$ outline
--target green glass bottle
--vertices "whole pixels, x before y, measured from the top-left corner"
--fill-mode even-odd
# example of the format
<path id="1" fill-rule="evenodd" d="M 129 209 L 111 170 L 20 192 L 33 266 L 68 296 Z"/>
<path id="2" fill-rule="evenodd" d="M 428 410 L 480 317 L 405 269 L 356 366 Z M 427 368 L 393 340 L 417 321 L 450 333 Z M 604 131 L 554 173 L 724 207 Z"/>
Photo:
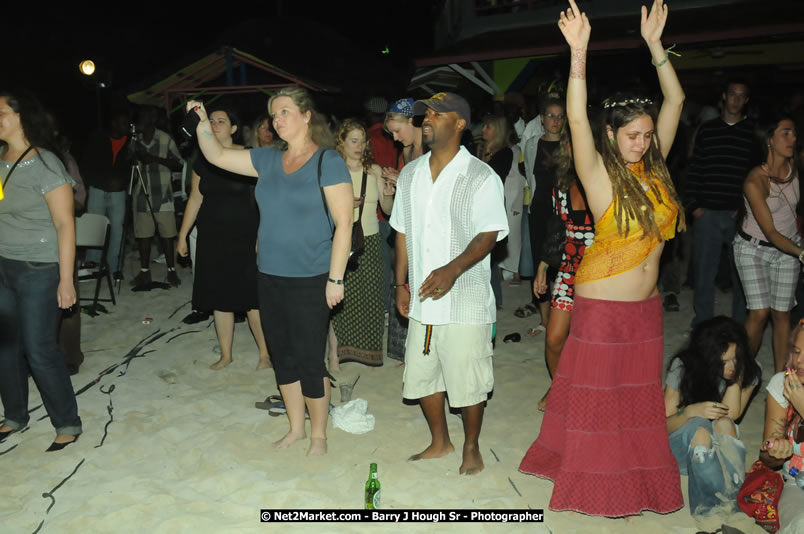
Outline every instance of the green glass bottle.
<path id="1" fill-rule="evenodd" d="M 377 473 L 377 463 L 371 463 L 369 477 L 365 485 L 365 509 L 380 509 L 380 501 L 381 485 Z"/>

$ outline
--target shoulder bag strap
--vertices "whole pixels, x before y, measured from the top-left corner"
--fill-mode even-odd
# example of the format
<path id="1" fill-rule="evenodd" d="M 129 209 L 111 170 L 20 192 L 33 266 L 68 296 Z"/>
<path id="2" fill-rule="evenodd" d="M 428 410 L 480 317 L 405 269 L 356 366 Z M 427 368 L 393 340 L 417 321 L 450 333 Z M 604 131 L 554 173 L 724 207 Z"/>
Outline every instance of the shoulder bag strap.
<path id="1" fill-rule="evenodd" d="M 330 219 L 329 212 L 325 196 L 321 182 L 323 156 L 329 149 L 324 148 L 321 152 L 319 156 L 317 168 L 317 173 L 318 185 L 321 197 L 327 220 L 332 232 L 334 233 L 334 228 L 332 227 L 332 223 Z"/>
<path id="2" fill-rule="evenodd" d="M 14 163 L 6 177 L 3 183 L 3 187 L 6 187 L 7 183 L 8 183 L 12 173 L 18 165 L 23 159 L 33 148 L 33 146 L 29 146 Z"/>
<path id="3" fill-rule="evenodd" d="M 362 201 L 360 205 L 359 210 L 358 222 L 362 222 L 362 215 L 364 207 L 365 202 L 365 197 L 367 185 L 367 173 L 364 167 L 363 173 L 361 189 L 361 193 L 360 197 Z"/>

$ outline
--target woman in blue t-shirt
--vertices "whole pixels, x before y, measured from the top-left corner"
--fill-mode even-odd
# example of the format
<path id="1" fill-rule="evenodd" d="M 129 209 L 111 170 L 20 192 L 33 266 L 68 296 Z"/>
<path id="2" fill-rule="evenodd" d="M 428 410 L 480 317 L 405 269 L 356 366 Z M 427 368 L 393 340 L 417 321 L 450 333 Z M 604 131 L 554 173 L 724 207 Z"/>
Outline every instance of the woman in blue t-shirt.
<path id="1" fill-rule="evenodd" d="M 353 199 L 351 177 L 343 159 L 333 150 L 325 150 L 333 144 L 325 118 L 314 109 L 311 98 L 305 89 L 292 87 L 283 89 L 269 100 L 268 108 L 279 139 L 270 147 L 248 150 L 233 150 L 222 147 L 213 134 L 203 103 L 192 101 L 187 104 L 188 112 L 194 109 L 200 119 L 197 129 L 199 145 L 207 161 L 230 172 L 258 178 L 255 194 L 260 211 L 258 238 L 258 296 L 261 320 L 290 424 L 289 432 L 274 444 L 274 448 L 285 448 L 306 436 L 304 423 L 306 406 L 311 422 L 311 440 L 307 455 L 326 454 L 326 427 L 331 385 L 324 361 L 329 310 L 344 299 L 343 277 L 350 250 L 353 213 Z"/>
<path id="2" fill-rule="evenodd" d="M 670 445 L 682 475 L 688 475 L 690 511 L 695 515 L 705 514 L 715 507 L 724 504 L 736 505 L 736 496 L 744 479 L 746 451 L 735 422 L 742 417 L 752 393 L 761 380 L 761 368 L 749 355 L 747 336 L 744 327 L 730 318 L 719 316 L 703 322 L 693 330 L 689 346 L 682 350 L 671 359 L 665 381 L 664 396 Z"/>

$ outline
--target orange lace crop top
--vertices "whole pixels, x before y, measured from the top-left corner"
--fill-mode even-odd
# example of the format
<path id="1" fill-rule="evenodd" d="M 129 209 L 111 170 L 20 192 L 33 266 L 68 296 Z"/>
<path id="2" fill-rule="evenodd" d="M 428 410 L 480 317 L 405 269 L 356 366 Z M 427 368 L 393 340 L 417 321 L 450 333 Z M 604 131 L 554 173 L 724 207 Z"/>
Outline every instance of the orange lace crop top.
<path id="1" fill-rule="evenodd" d="M 627 237 L 619 234 L 614 213 L 614 202 L 612 201 L 599 221 L 595 222 L 595 236 L 593 244 L 586 249 L 583 258 L 576 275 L 576 285 L 615 276 L 631 270 L 647 258 L 661 241 L 654 237 L 646 237 L 643 230 L 635 218 L 630 218 L 630 230 Z M 652 190 L 646 191 L 654 209 L 654 218 L 663 240 L 675 238 L 677 210 L 664 186 L 659 181 L 658 185 L 663 203 L 659 203 Z M 640 168 L 634 173 L 639 175 Z"/>

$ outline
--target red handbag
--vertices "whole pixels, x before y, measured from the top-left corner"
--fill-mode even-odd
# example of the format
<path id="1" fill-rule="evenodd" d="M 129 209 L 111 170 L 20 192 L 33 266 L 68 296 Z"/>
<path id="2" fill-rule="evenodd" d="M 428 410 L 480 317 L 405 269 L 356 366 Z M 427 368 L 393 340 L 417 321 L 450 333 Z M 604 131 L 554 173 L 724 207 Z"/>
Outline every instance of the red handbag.
<path id="1" fill-rule="evenodd" d="M 767 467 L 761 460 L 757 460 L 748 471 L 744 482 L 738 494 L 737 501 L 741 510 L 754 519 L 757 524 L 768 532 L 776 533 L 779 528 L 778 503 L 784 486 L 784 482 L 781 475 Z"/>

